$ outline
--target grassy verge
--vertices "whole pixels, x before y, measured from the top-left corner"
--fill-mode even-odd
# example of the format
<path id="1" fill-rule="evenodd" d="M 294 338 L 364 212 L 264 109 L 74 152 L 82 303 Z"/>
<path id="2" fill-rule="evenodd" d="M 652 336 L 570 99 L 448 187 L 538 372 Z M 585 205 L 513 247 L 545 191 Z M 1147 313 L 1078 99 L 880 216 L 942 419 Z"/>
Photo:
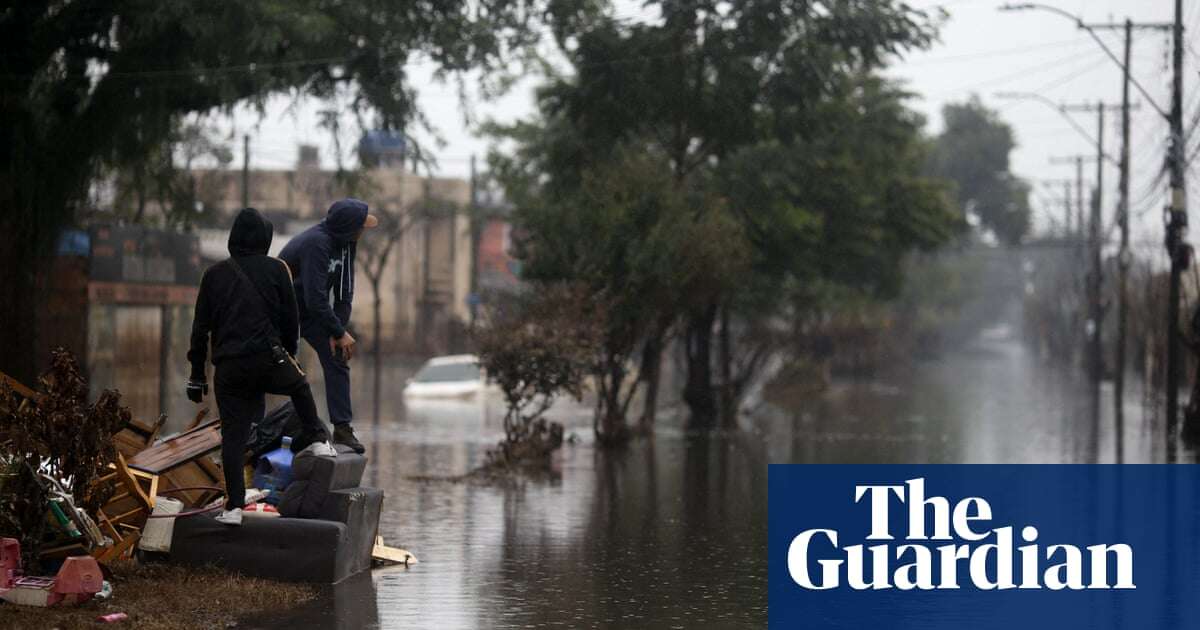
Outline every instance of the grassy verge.
<path id="1" fill-rule="evenodd" d="M 110 613 L 124 612 L 130 620 L 118 625 L 156 630 L 226 627 L 234 623 L 236 619 L 255 612 L 286 609 L 313 599 L 317 593 L 313 587 L 238 576 L 213 569 L 191 569 L 163 565 L 128 562 L 113 566 L 113 597 L 107 601 L 94 601 L 75 607 L 35 608 L 0 603 L 0 628 L 97 628 L 96 618 Z"/>

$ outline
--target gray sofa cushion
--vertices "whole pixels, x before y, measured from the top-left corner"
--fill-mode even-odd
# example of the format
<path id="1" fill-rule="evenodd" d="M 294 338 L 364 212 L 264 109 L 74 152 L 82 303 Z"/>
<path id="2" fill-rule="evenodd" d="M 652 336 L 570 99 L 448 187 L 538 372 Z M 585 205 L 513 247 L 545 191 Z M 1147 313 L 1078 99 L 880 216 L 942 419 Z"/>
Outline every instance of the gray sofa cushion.
<path id="1" fill-rule="evenodd" d="M 359 487 L 345 490 L 335 490 L 328 493 L 320 510 L 320 518 L 347 524 L 347 536 L 343 543 L 350 551 L 354 571 L 370 569 L 372 551 L 377 533 L 384 493 L 380 489 Z"/>
<path id="2" fill-rule="evenodd" d="M 170 558 L 171 563 L 189 566 L 215 566 L 250 576 L 294 582 L 336 583 L 361 569 L 362 561 L 352 555 L 362 552 L 347 544 L 351 539 L 347 524 L 326 520 L 246 517 L 238 528 L 217 523 L 211 514 L 177 519 L 174 530 Z"/>
<path id="3" fill-rule="evenodd" d="M 320 512 L 329 492 L 359 487 L 366 467 L 367 458 L 362 455 L 356 454 L 342 446 L 338 446 L 339 455 L 335 458 L 305 456 L 294 458 L 292 468 L 292 481 L 284 492 L 278 507 L 280 514 L 286 517 L 311 518 L 320 518 Z"/>

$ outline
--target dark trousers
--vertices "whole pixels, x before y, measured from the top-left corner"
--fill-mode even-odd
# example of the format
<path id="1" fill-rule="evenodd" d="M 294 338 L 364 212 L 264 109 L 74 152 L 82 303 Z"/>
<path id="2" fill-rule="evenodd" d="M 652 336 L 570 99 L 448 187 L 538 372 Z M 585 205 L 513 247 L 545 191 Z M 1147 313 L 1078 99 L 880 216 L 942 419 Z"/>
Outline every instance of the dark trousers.
<path id="1" fill-rule="evenodd" d="M 305 335 L 305 340 L 317 353 L 324 375 L 326 395 L 330 421 L 333 425 L 348 424 L 352 421 L 353 415 L 350 391 L 350 369 L 348 363 L 343 359 L 333 354 L 330 348 L 330 340 L 329 336 L 311 335 Z"/>
<path id="2" fill-rule="evenodd" d="M 328 435 L 318 416 L 311 390 L 303 373 L 293 361 L 285 361 L 282 365 L 273 361 L 271 351 L 258 354 L 225 359 L 216 366 L 214 379 L 216 399 L 221 419 L 222 447 L 222 465 L 226 482 L 227 509 L 244 507 L 245 493 L 243 472 L 246 445 L 252 425 L 264 419 L 266 393 L 291 397 L 301 424 L 301 433 L 293 439 L 292 450 L 297 452 L 312 442 L 328 440 Z"/>

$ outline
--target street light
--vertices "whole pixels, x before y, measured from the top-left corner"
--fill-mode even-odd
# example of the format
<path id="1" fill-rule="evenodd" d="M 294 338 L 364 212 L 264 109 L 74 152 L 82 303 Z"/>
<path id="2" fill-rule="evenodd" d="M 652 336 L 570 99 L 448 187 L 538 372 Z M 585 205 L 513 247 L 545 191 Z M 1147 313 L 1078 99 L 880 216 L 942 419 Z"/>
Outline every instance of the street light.
<path id="1" fill-rule="evenodd" d="M 1001 11 L 1009 11 L 1032 10 L 1040 9 L 1057 13 L 1074 21 L 1078 24 L 1080 28 L 1085 28 L 1081 19 L 1073 14 L 1054 6 L 1036 3 L 1008 3 L 997 8 Z"/>
<path id="2" fill-rule="evenodd" d="M 996 98 L 1014 100 L 1032 100 L 1040 102 L 1058 111 L 1072 126 L 1078 132 L 1099 152 L 1100 148 L 1098 141 L 1074 120 L 1067 111 L 1066 106 L 1056 102 L 1038 93 L 1032 92 L 1001 91 L 993 93 Z M 1114 157 L 1107 153 L 1103 153 L 1105 160 L 1118 167 L 1120 163 Z"/>
<path id="3" fill-rule="evenodd" d="M 1068 18 L 1075 23 L 1078 28 L 1086 31 L 1114 63 L 1129 75 L 1129 80 L 1157 112 L 1165 118 L 1170 119 L 1170 114 L 1164 111 L 1154 100 L 1138 81 L 1129 74 L 1125 65 L 1102 40 L 1092 27 L 1085 23 L 1080 17 L 1054 6 L 1035 3 L 1022 3 L 1018 4 L 1006 4 L 999 6 L 996 10 L 1005 11 L 1043 10 Z"/>

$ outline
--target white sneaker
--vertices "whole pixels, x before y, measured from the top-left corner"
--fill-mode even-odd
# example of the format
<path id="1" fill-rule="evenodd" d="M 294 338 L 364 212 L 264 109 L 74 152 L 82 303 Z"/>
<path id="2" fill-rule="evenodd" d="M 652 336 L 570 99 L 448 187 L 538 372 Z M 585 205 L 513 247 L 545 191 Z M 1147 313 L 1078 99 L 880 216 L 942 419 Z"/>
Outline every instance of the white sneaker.
<path id="1" fill-rule="evenodd" d="M 294 456 L 311 455 L 329 457 L 337 457 L 337 452 L 329 441 L 323 441 L 319 442 L 313 442 Z"/>
<path id="2" fill-rule="evenodd" d="M 236 508 L 232 510 L 224 510 L 214 519 L 223 524 L 233 526 L 239 526 L 242 524 L 243 514 L 243 510 L 240 508 Z"/>

